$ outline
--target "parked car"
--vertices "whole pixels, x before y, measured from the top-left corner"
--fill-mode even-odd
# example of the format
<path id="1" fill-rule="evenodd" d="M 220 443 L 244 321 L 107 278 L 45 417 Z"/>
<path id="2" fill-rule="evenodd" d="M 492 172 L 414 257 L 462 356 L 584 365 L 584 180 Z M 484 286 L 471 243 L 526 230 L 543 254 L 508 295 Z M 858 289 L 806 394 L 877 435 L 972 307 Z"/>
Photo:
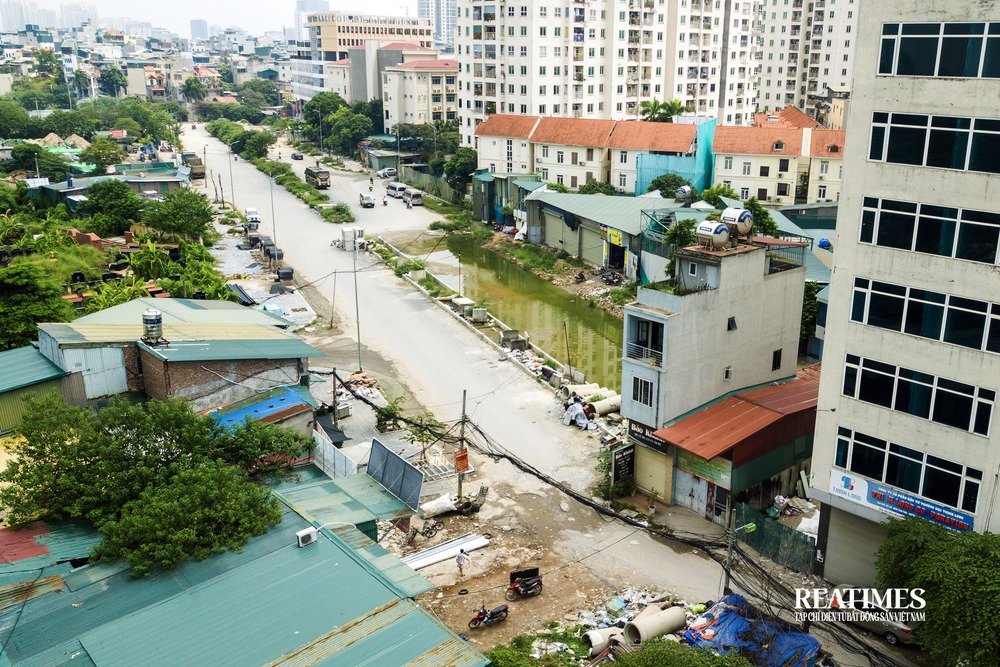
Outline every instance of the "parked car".
<path id="1" fill-rule="evenodd" d="M 850 609 L 838 606 L 834 600 L 831 611 L 843 611 L 846 616 L 844 620 L 869 630 L 881 636 L 891 645 L 915 643 L 914 633 L 920 622 L 903 622 L 884 617 L 887 613 L 890 617 L 893 612 L 886 610 L 872 603 L 866 604 L 863 598 L 863 590 L 850 585 L 837 585 L 836 589 L 844 593 L 845 599 L 849 596 L 853 598 Z"/>
<path id="2" fill-rule="evenodd" d="M 374 197 L 370 194 L 366 193 L 361 193 L 359 196 L 359 201 L 360 205 L 364 208 L 373 208 L 375 205 L 375 201 Z"/>
<path id="3" fill-rule="evenodd" d="M 291 159 L 294 160 L 303 160 L 304 158 L 303 154 L 299 152 L 293 152 L 291 155 Z"/>
<path id="4" fill-rule="evenodd" d="M 388 178 L 395 177 L 397 172 L 395 168 L 388 167 L 378 170 L 375 174 L 381 178 Z"/>

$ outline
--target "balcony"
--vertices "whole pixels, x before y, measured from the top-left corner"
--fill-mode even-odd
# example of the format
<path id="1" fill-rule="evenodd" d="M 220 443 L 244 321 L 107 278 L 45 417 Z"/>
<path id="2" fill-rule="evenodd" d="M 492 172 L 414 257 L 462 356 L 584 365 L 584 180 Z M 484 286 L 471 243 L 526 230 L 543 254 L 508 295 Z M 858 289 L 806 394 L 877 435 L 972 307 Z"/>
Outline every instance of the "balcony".
<path id="1" fill-rule="evenodd" d="M 657 350 L 645 346 L 639 343 L 631 343 L 626 343 L 626 358 L 644 362 L 656 367 L 662 367 L 663 361 L 663 354 L 662 350 Z"/>

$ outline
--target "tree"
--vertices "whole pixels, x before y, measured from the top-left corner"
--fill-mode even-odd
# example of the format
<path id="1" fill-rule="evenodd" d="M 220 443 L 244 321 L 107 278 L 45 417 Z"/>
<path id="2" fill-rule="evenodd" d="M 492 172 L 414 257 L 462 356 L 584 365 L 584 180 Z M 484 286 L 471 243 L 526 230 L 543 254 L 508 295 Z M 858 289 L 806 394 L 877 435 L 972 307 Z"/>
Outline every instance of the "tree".
<path id="1" fill-rule="evenodd" d="M 672 122 L 673 117 L 686 111 L 686 106 L 678 100 L 674 100 L 667 102 L 661 102 L 654 97 L 652 100 L 640 102 L 640 112 L 646 122 Z"/>
<path id="2" fill-rule="evenodd" d="M 548 190 L 560 193 L 568 193 L 569 191 L 568 187 L 565 184 L 557 182 L 547 182 L 546 186 Z"/>
<path id="3" fill-rule="evenodd" d="M 751 212 L 753 216 L 753 234 L 760 235 L 775 237 L 779 236 L 779 230 L 768 210 L 763 207 L 756 198 L 752 197 L 743 203 L 745 209 Z"/>
<path id="4" fill-rule="evenodd" d="M 87 312 L 92 313 L 125 303 L 137 298 L 146 298 L 150 296 L 148 291 L 143 286 L 144 281 L 140 281 L 136 276 L 130 276 L 116 282 L 104 282 L 91 289 L 92 296 L 86 301 Z"/>
<path id="5" fill-rule="evenodd" d="M 141 125 L 135 120 L 129 117 L 123 117 L 114 122 L 113 129 L 126 131 L 126 137 L 135 138 L 141 137 L 145 132 Z"/>
<path id="6" fill-rule="evenodd" d="M 36 49 L 33 54 L 34 60 L 34 71 L 38 74 L 45 74 L 53 76 L 61 71 L 59 56 L 53 51 L 41 49 Z"/>
<path id="7" fill-rule="evenodd" d="M 214 457 L 220 458 L 249 472 L 265 472 L 285 467 L 292 461 L 312 446 L 312 441 L 295 430 L 264 422 L 247 418 L 244 422 L 218 436 L 212 443 L 215 448 Z"/>
<path id="8" fill-rule="evenodd" d="M 145 203 L 127 183 L 117 179 L 109 178 L 93 184 L 86 189 L 87 209 L 95 223 L 99 223 L 102 231 L 92 230 L 103 236 L 117 236 L 129 229 L 131 225 L 142 220 Z"/>
<path id="9" fill-rule="evenodd" d="M 11 171 L 24 171 L 35 172 L 37 167 L 37 176 L 48 178 L 52 181 L 61 181 L 65 179 L 69 167 L 67 161 L 59 155 L 50 152 L 35 144 L 18 144 L 11 149 L 11 160 L 7 163 L 6 168 Z"/>
<path id="10" fill-rule="evenodd" d="M 87 162 L 97 165 L 99 174 L 106 173 L 109 166 L 123 162 L 128 154 L 115 142 L 103 137 L 97 137 L 91 145 L 82 151 L 80 155 L 80 161 Z"/>
<path id="11" fill-rule="evenodd" d="M 697 225 L 697 221 L 693 219 L 678 220 L 674 225 L 669 227 L 664 235 L 664 243 L 669 249 L 669 257 L 667 271 L 668 276 L 675 277 L 675 257 L 677 250 L 694 245 L 697 240 L 695 230 Z"/>
<path id="12" fill-rule="evenodd" d="M 142 250 L 130 254 L 128 258 L 129 267 L 135 276 L 145 280 L 153 280 L 165 277 L 171 274 L 174 269 L 167 253 L 156 245 L 150 240 Z"/>
<path id="13" fill-rule="evenodd" d="M 0 137 L 9 138 L 26 138 L 30 136 L 29 132 L 32 122 L 26 110 L 20 106 L 10 101 L 2 101 L 0 104 Z"/>
<path id="14" fill-rule="evenodd" d="M 214 212 L 206 196 L 187 188 L 181 188 L 165 196 L 162 201 L 150 203 L 143 218 L 143 223 L 163 232 L 181 234 L 193 239 L 206 236 L 211 229 Z"/>
<path id="15" fill-rule="evenodd" d="M 589 194 L 614 195 L 615 193 L 614 187 L 609 183 L 598 181 L 594 179 L 590 179 L 583 185 L 578 188 L 578 193 L 583 194 Z"/>
<path id="16" fill-rule="evenodd" d="M 121 91 L 127 91 L 128 82 L 126 77 L 117 66 L 112 65 L 101 71 L 100 81 L 101 89 L 107 94 L 113 97 L 117 97 Z"/>
<path id="17" fill-rule="evenodd" d="M 955 533 L 921 518 L 892 519 L 881 526 L 885 540 L 876 554 L 875 566 L 880 587 L 923 588 L 925 622 L 917 629 L 916 638 L 931 657 L 942 664 L 989 665 L 1000 664 L 1000 598 L 992 594 L 1000 588 L 1000 536 L 993 533 Z M 974 605 L 969 599 L 970 591 L 976 592 Z"/>
<path id="18" fill-rule="evenodd" d="M 276 106 L 280 104 L 280 99 L 277 87 L 274 82 L 262 79 L 252 79 L 240 85 L 237 89 L 239 96 L 252 91 L 263 98 L 263 103 L 259 106 Z M 244 104 L 248 103 L 241 98 Z"/>
<path id="19" fill-rule="evenodd" d="M 216 69 L 223 83 L 234 84 L 234 76 L 231 62 L 227 56 L 223 56 L 217 64 Z"/>
<path id="20" fill-rule="evenodd" d="M 712 188 L 708 188 L 702 191 L 700 198 L 718 208 L 724 205 L 720 197 L 725 197 L 733 199 L 738 199 L 737 193 L 729 186 L 719 183 Z"/>
<path id="21" fill-rule="evenodd" d="M 276 137 L 270 132 L 258 131 L 253 131 L 246 134 L 243 139 L 243 148 L 240 155 L 249 160 L 267 157 L 269 147 L 273 145 L 276 141 Z"/>
<path id="22" fill-rule="evenodd" d="M 304 135 L 314 142 L 318 142 L 321 132 L 324 139 L 330 135 L 329 118 L 341 108 L 347 106 L 347 102 L 337 93 L 322 92 L 315 95 L 304 105 L 302 115 L 306 123 L 302 130 Z"/>
<path id="23" fill-rule="evenodd" d="M 360 101 L 352 105 L 352 109 L 355 113 L 367 116 L 372 121 L 373 129 L 373 133 L 382 133 L 384 129 L 383 101 L 379 98 L 374 98 L 367 102 Z"/>
<path id="24" fill-rule="evenodd" d="M 355 113 L 345 106 L 337 110 L 332 116 L 327 119 L 330 125 L 330 131 L 329 144 L 333 145 L 341 154 L 348 155 L 353 153 L 361 139 L 371 134 L 373 126 L 372 122 L 367 116 Z"/>
<path id="25" fill-rule="evenodd" d="M 800 345 L 805 344 L 811 336 L 815 335 L 815 330 L 818 318 L 818 304 L 816 296 L 821 288 L 819 284 L 814 281 L 806 281 L 804 285 L 803 304 L 800 328 Z"/>
<path id="26" fill-rule="evenodd" d="M 269 526 L 281 520 L 280 504 L 267 489 L 252 482 L 241 471 L 231 466 L 210 463 L 190 469 L 179 470 L 167 484 L 153 486 L 143 491 L 139 497 L 125 506 L 119 520 L 105 522 L 101 527 L 102 541 L 93 554 L 95 559 L 111 562 L 122 557 L 130 567 L 132 576 L 148 576 L 154 569 L 173 570 L 190 556 L 202 560 L 213 554 L 231 549 L 240 553 L 243 544 L 250 538 L 267 532 Z M 170 526 L 170 530 L 164 533 L 164 526 Z"/>
<path id="27" fill-rule="evenodd" d="M 91 92 L 90 85 L 90 78 L 84 70 L 76 69 L 73 73 L 72 77 L 73 87 L 75 88 L 77 96 L 81 98 L 88 96 Z"/>
<path id="28" fill-rule="evenodd" d="M 681 176 L 671 173 L 666 173 L 652 180 L 649 187 L 647 188 L 647 192 L 658 190 L 662 198 L 674 198 L 677 189 L 683 186 L 691 186 L 690 181 Z"/>
<path id="29" fill-rule="evenodd" d="M 207 90 L 205 84 L 198 78 L 190 76 L 183 83 L 180 91 L 186 101 L 193 103 L 198 103 L 205 99 L 207 95 Z"/>
<path id="30" fill-rule="evenodd" d="M 471 180 L 472 175 L 478 166 L 478 154 L 474 149 L 463 147 L 457 149 L 445 165 L 446 179 L 449 184 L 452 188 L 461 192 L 465 191 L 466 186 Z"/>
<path id="31" fill-rule="evenodd" d="M 0 270 L 0 351 L 26 346 L 37 338 L 37 323 L 70 321 L 72 315 L 68 302 L 60 297 L 64 291 L 48 277 L 43 269 L 33 264 L 17 263 Z"/>

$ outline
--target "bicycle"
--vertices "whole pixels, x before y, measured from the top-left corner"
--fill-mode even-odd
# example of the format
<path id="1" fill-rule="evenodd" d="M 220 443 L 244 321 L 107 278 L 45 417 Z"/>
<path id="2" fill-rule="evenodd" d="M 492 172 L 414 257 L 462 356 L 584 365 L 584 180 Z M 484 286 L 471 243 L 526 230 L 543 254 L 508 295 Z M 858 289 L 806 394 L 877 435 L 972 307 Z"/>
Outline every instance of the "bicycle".
<path id="1" fill-rule="evenodd" d="M 435 536 L 438 530 L 444 529 L 444 523 L 441 521 L 425 521 L 422 527 L 418 529 L 415 527 L 411 528 L 407 536 L 406 541 L 407 545 L 411 544 L 417 534 L 421 534 L 424 537 L 429 539 Z"/>

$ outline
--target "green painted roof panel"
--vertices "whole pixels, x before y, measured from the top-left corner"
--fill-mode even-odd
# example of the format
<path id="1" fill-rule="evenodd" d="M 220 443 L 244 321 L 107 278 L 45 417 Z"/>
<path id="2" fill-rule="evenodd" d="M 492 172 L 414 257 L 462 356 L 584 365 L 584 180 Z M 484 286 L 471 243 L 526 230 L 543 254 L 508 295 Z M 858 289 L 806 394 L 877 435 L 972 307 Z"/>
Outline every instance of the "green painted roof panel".
<path id="1" fill-rule="evenodd" d="M 240 340 L 211 340 L 177 341 L 164 346 L 153 347 L 140 342 L 138 346 L 160 359 L 171 362 L 250 359 L 285 359 L 315 357 L 323 357 L 323 353 L 297 338 L 284 339 Z"/>
<path id="2" fill-rule="evenodd" d="M 68 374 L 50 361 L 33 346 L 27 346 L 6 351 L 0 353 L 0 393 L 6 392 L 40 383 L 67 375 Z"/>
<path id="3" fill-rule="evenodd" d="M 197 300 L 177 298 L 164 299 L 140 298 L 78 318 L 74 322 L 90 324 L 141 324 L 143 311 L 150 308 L 160 311 L 164 323 L 176 322 L 209 323 L 282 325 L 284 320 L 264 311 L 245 307 L 233 302 L 212 300 Z"/>
<path id="4" fill-rule="evenodd" d="M 682 204 L 667 199 L 646 197 L 627 197 L 562 193 L 536 190 L 525 197 L 525 201 L 540 201 L 548 205 L 635 236 L 645 229 L 645 222 L 641 211 L 656 210 L 675 210 L 680 217 L 698 218 L 699 214 L 688 209 L 681 215 Z"/>

